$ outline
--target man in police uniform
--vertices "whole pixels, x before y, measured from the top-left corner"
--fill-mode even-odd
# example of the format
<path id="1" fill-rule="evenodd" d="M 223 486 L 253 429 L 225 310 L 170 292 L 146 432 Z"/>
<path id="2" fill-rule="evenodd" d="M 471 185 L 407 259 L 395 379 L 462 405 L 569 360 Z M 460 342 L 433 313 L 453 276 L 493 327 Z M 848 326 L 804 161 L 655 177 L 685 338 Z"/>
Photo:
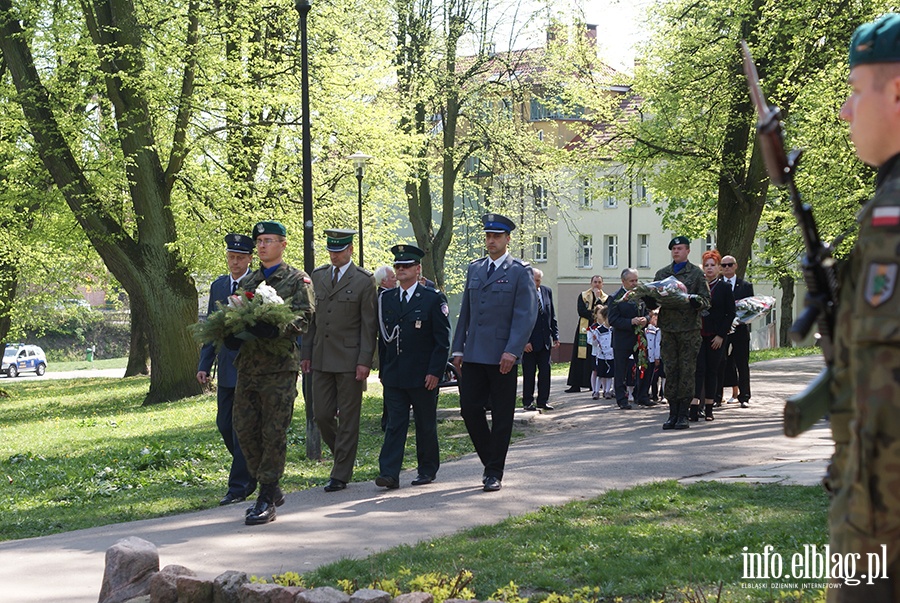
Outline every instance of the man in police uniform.
<path id="1" fill-rule="evenodd" d="M 413 245 L 396 245 L 391 248 L 399 286 L 382 292 L 377 301 L 382 354 L 379 375 L 384 387 L 384 399 L 388 416 L 384 441 L 379 458 L 380 474 L 375 481 L 377 486 L 392 489 L 398 488 L 409 423 L 409 409 L 413 409 L 416 435 L 417 475 L 411 485 L 423 485 L 433 482 L 440 464 L 437 430 L 437 410 L 438 383 L 445 370 L 450 344 L 449 310 L 445 294 L 419 284 L 420 262 L 425 253 Z"/>
<path id="2" fill-rule="evenodd" d="M 252 526 L 275 520 L 276 510 L 285 500 L 278 483 L 284 471 L 286 456 L 286 431 L 290 425 L 297 391 L 297 382 L 300 360 L 297 338 L 307 330 L 314 314 L 313 295 L 310 277 L 304 272 L 285 263 L 282 258 L 287 244 L 285 226 L 275 220 L 256 223 L 252 232 L 261 266 L 242 281 L 242 289 L 254 292 L 263 282 L 272 288 L 291 307 L 297 317 L 285 327 L 259 322 L 248 330 L 247 337 L 226 339 L 226 346 L 241 348 L 235 362 L 238 376 L 234 407 L 234 426 L 251 475 L 260 483 L 260 492 L 255 505 L 246 510 L 245 523 Z M 280 352 L 281 347 L 272 345 L 275 339 L 287 339 L 290 352 L 286 355 Z"/>
<path id="3" fill-rule="evenodd" d="M 452 346 L 454 364 L 460 372 L 460 399 L 461 413 L 477 453 L 484 466 L 483 489 L 488 492 L 500 490 L 512 429 L 517 389 L 518 364 L 535 323 L 537 315 L 537 302 L 531 266 L 507 253 L 511 232 L 516 226 L 509 218 L 498 214 L 485 214 L 482 219 L 488 255 L 469 264 L 460 311 Z M 487 420 L 485 410 L 488 405 L 491 409 L 491 426 Z"/>
<path id="4" fill-rule="evenodd" d="M 842 556 L 859 555 L 855 579 L 867 574 L 857 586 L 844 581 L 840 588 L 827 590 L 830 601 L 900 601 L 900 378 L 900 296 L 897 279 L 900 274 L 900 80 L 900 14 L 888 14 L 857 29 L 851 41 L 849 55 L 851 93 L 839 115 L 849 123 L 850 136 L 860 160 L 878 169 L 875 194 L 858 214 L 859 232 L 856 244 L 839 271 L 840 294 L 836 321 L 833 394 L 838 402 L 832 407 L 831 422 L 836 446 L 826 484 L 835 492 L 830 511 L 831 551 Z M 872 566 L 871 559 L 879 559 L 881 567 Z"/>
<path id="5" fill-rule="evenodd" d="M 301 348 L 303 373 L 313 372 L 312 390 L 315 420 L 324 441 L 333 454 L 334 460 L 330 478 L 324 489 L 327 493 L 343 490 L 351 479 L 357 453 L 362 396 L 375 354 L 377 322 L 375 305 L 376 287 L 372 273 L 352 263 L 354 230 L 331 229 L 325 231 L 331 263 L 316 268 L 312 275 L 315 290 L 317 312 Z"/>
<path id="6" fill-rule="evenodd" d="M 209 382 L 212 371 L 213 363 L 217 360 L 217 406 L 216 425 L 232 458 L 228 482 L 228 489 L 224 497 L 219 501 L 219 505 L 226 505 L 243 501 L 255 491 L 257 485 L 247 468 L 246 460 L 239 444 L 232 420 L 237 372 L 233 365 L 237 352 L 222 346 L 218 351 L 213 343 L 208 343 L 202 346 L 196 379 L 203 385 Z M 236 292 L 242 279 L 250 273 L 254 243 L 251 238 L 243 235 L 231 233 L 225 237 L 226 249 L 226 257 L 229 273 L 221 276 L 214 281 L 210 288 L 207 316 L 218 311 L 218 303 L 226 304 L 228 297 Z"/>
<path id="7" fill-rule="evenodd" d="M 667 304 L 659 309 L 658 326 L 662 332 L 661 353 L 667 375 L 666 396 L 669 403 L 669 417 L 663 425 L 664 430 L 689 428 L 688 414 L 695 387 L 696 362 L 702 340 L 701 335 L 701 311 L 710 307 L 710 291 L 702 269 L 688 261 L 691 240 L 684 236 L 676 236 L 669 242 L 673 263 L 657 271 L 655 277 L 657 281 L 673 276 L 685 285 L 689 297 L 676 305 Z"/>

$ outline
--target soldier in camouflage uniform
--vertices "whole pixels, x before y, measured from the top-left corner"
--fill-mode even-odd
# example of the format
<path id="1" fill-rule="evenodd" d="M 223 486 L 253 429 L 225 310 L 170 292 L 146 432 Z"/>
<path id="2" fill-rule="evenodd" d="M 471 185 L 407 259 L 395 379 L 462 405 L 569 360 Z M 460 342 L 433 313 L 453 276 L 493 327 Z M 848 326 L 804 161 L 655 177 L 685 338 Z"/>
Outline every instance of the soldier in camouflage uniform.
<path id="1" fill-rule="evenodd" d="M 839 589 L 829 589 L 829 601 L 900 601 L 900 391 L 900 297 L 897 290 L 900 259 L 900 15 L 890 14 L 858 28 L 852 38 L 849 57 L 851 94 L 841 109 L 841 118 L 849 122 L 851 138 L 861 161 L 878 168 L 875 196 L 858 213 L 859 239 L 839 271 L 840 294 L 835 333 L 835 357 L 831 421 L 836 447 L 826 484 L 834 494 L 830 510 L 831 554 L 857 555 L 856 585 L 846 579 Z M 868 563 L 874 557 L 882 561 L 884 567 L 876 568 Z"/>
<path id="2" fill-rule="evenodd" d="M 659 310 L 658 325 L 661 332 L 661 353 L 667 376 L 666 395 L 669 405 L 669 417 L 661 428 L 681 430 L 689 427 L 688 416 L 690 403 L 694 395 L 696 363 L 701 343 L 701 311 L 710 307 L 710 291 L 702 270 L 687 260 L 690 249 L 690 240 L 682 235 L 671 239 L 668 247 L 671 251 L 673 263 L 657 271 L 655 277 L 657 281 L 673 276 L 686 286 L 689 298 L 680 306 L 667 305 Z"/>
<path id="3" fill-rule="evenodd" d="M 297 318 L 284 329 L 261 322 L 247 330 L 255 339 L 242 342 L 233 338 L 226 341 L 226 345 L 241 348 L 235 362 L 238 374 L 235 396 L 233 422 L 251 474 L 261 484 L 257 503 L 246 511 L 245 520 L 246 525 L 264 524 L 275 520 L 276 510 L 285 500 L 278 483 L 284 471 L 286 455 L 286 432 L 291 422 L 300 366 L 298 336 L 307 331 L 314 312 L 314 298 L 311 280 L 307 274 L 283 262 L 283 254 L 287 244 L 285 227 L 277 222 L 266 221 L 255 224 L 252 233 L 258 252 L 260 267 L 242 280 L 242 288 L 251 292 L 264 282 L 275 290 L 282 299 L 289 302 Z M 289 339 L 292 347 L 288 356 L 274 351 L 270 341 L 277 338 Z"/>

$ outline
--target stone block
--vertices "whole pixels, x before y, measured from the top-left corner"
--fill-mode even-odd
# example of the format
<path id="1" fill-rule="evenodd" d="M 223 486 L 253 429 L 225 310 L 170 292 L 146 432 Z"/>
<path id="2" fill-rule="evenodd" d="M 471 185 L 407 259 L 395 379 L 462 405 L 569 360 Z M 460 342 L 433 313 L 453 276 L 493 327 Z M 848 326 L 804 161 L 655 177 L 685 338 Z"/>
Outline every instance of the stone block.
<path id="1" fill-rule="evenodd" d="M 213 584 L 211 580 L 205 580 L 195 576 L 178 576 L 176 579 L 176 585 L 178 594 L 177 603 L 213 603 Z"/>
<path id="2" fill-rule="evenodd" d="M 390 603 L 392 596 L 386 591 L 375 589 L 361 589 L 350 595 L 350 603 Z"/>
<path id="3" fill-rule="evenodd" d="M 317 587 L 317 588 L 306 590 L 296 595 L 294 599 L 295 603 L 350 603 L 350 597 L 345 593 L 332 587 Z"/>
<path id="4" fill-rule="evenodd" d="M 393 599 L 393 603 L 434 603 L 434 598 L 432 594 L 424 592 L 412 592 L 402 594 Z"/>
<path id="5" fill-rule="evenodd" d="M 151 576 L 159 571 L 159 558 L 157 548 L 151 543 L 138 537 L 128 537 L 117 542 L 106 551 L 106 560 L 103 580 L 98 603 L 122 603 L 136 597 L 149 594 L 149 583 Z"/>
<path id="6" fill-rule="evenodd" d="M 176 578 L 181 575 L 192 576 L 196 575 L 193 571 L 183 566 L 177 565 L 168 565 L 151 577 L 149 584 L 150 597 L 153 603 L 177 603 L 178 596 L 176 582 Z"/>
<path id="7" fill-rule="evenodd" d="M 213 582 L 213 603 L 241 603 L 239 596 L 240 587 L 245 584 L 249 583 L 249 579 L 246 573 L 232 570 L 229 570 L 215 578 Z"/>

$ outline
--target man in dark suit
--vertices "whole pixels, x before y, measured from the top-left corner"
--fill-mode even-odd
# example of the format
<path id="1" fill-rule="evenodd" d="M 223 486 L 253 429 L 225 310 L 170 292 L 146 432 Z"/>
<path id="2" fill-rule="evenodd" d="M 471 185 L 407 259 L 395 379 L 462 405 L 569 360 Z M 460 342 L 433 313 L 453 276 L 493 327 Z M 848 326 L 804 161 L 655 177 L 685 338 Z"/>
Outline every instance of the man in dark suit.
<path id="1" fill-rule="evenodd" d="M 327 493 L 343 490 L 351 479 L 358 448 L 360 415 L 363 391 L 373 362 L 376 344 L 377 319 L 375 306 L 376 286 L 371 272 L 357 266 L 351 261 L 353 249 L 352 240 L 356 230 L 325 230 L 331 263 L 315 268 L 311 276 L 316 298 L 316 313 L 307 335 L 303 337 L 301 352 L 301 370 L 305 373 L 313 372 L 313 394 L 314 416 L 324 441 L 334 455 L 334 461 L 329 481 L 324 488 Z"/>
<path id="2" fill-rule="evenodd" d="M 742 408 L 747 408 L 751 397 L 749 365 L 750 339 L 749 325 L 740 322 L 728 336 L 726 345 L 728 350 L 726 362 L 722 362 L 722 372 L 721 387 L 718 388 L 717 395 L 721 395 L 722 387 L 733 386 L 739 389 L 736 397 Z M 727 255 L 721 261 L 723 282 L 728 283 L 732 289 L 735 301 L 755 295 L 752 284 L 736 276 L 738 267 L 736 260 L 733 256 Z"/>
<path id="3" fill-rule="evenodd" d="M 522 357 L 523 377 L 523 405 L 525 410 L 532 411 L 537 409 L 554 410 L 549 403 L 550 384 L 551 348 L 559 346 L 559 334 L 551 290 L 547 287 L 541 285 L 543 273 L 540 269 L 533 269 L 538 305 L 538 315 L 529 340 L 525 347 Z M 538 378 L 538 393 L 536 408 L 534 402 L 535 376 L 537 372 Z"/>
<path id="4" fill-rule="evenodd" d="M 409 424 L 411 406 L 413 410 L 416 436 L 417 474 L 411 485 L 424 485 L 433 482 L 440 464 L 437 430 L 437 410 L 438 383 L 445 370 L 450 344 L 449 308 L 444 293 L 419 284 L 420 261 L 425 252 L 412 245 L 396 245 L 391 248 L 399 286 L 382 292 L 378 300 L 378 310 L 381 351 L 379 376 L 384 388 L 384 399 L 388 415 L 384 441 L 379 457 L 380 475 L 375 481 L 377 486 L 392 489 L 398 488 Z"/>
<path id="5" fill-rule="evenodd" d="M 214 361 L 218 360 L 217 385 L 217 408 L 216 425 L 232 458 L 228 482 L 228 489 L 224 497 L 218 502 L 222 506 L 243 501 L 255 491 L 257 483 L 250 474 L 233 425 L 233 407 L 237 377 L 234 361 L 238 352 L 223 346 L 217 351 L 213 343 L 208 343 L 201 348 L 200 357 L 196 378 L 201 384 L 205 384 L 210 380 Z M 218 310 L 217 303 L 226 303 L 228 297 L 236 292 L 240 286 L 240 282 L 249 272 L 253 255 L 254 243 L 250 237 L 232 233 L 225 236 L 226 250 L 226 257 L 229 273 L 218 278 L 211 284 L 207 312 L 207 316 Z"/>
<path id="6" fill-rule="evenodd" d="M 631 409 L 627 388 L 627 371 L 634 366 L 637 373 L 635 380 L 634 398 L 642 405 L 649 406 L 651 402 L 642 399 L 639 375 L 640 368 L 636 366 L 637 354 L 634 350 L 637 340 L 636 327 L 643 329 L 649 324 L 649 313 L 644 303 L 639 299 L 623 300 L 624 295 L 638 285 L 638 271 L 632 268 L 625 268 L 621 274 L 622 287 L 611 297 L 608 313 L 608 321 L 613 329 L 614 377 L 614 389 L 618 407 L 622 409 Z M 635 354 L 634 362 L 629 362 L 629 357 Z"/>
<path id="7" fill-rule="evenodd" d="M 487 256 L 471 262 L 468 267 L 465 287 L 452 347 L 454 364 L 460 373 L 460 401 L 461 413 L 477 453 L 484 467 L 483 490 L 489 492 L 500 490 L 512 430 L 517 388 L 518 364 L 534 326 L 537 314 L 537 300 L 531 266 L 519 259 L 513 258 L 508 251 L 511 232 L 516 226 L 509 218 L 498 214 L 486 214 L 482 218 Z M 489 426 L 485 409 L 490 405 L 492 420 Z"/>

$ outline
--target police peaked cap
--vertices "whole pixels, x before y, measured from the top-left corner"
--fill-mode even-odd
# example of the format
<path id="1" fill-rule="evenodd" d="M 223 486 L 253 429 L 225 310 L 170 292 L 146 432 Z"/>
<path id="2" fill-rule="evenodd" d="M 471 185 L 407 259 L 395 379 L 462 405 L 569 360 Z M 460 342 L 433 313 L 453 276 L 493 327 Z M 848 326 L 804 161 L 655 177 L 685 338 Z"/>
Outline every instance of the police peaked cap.
<path id="1" fill-rule="evenodd" d="M 676 245 L 682 244 L 690 247 L 690 240 L 686 236 L 680 235 L 682 236 L 677 236 L 672 239 L 668 246 L 669 251 Z"/>
<path id="2" fill-rule="evenodd" d="M 876 20 L 862 25 L 857 28 L 851 39 L 849 51 L 849 64 L 851 68 L 860 64 L 900 62 L 900 14 L 892 13 L 887 13 Z"/>
<path id="3" fill-rule="evenodd" d="M 253 251 L 255 244 L 253 239 L 244 235 L 233 233 L 229 233 L 224 239 L 226 246 L 226 251 L 231 252 L 247 254 L 251 253 Z"/>
<path id="4" fill-rule="evenodd" d="M 258 223 L 253 227 L 252 234 L 252 238 L 254 241 L 260 236 L 266 234 L 280 236 L 287 236 L 286 228 L 282 223 L 275 221 L 263 221 Z"/>
<path id="5" fill-rule="evenodd" d="M 413 245 L 403 244 L 393 245 L 390 250 L 394 256 L 394 264 L 405 264 L 410 265 L 420 263 L 426 252 Z"/>
<path id="6" fill-rule="evenodd" d="M 494 213 L 484 214 L 482 218 L 484 232 L 499 233 L 504 233 L 508 234 L 517 227 L 514 222 L 508 218 L 502 215 Z"/>

